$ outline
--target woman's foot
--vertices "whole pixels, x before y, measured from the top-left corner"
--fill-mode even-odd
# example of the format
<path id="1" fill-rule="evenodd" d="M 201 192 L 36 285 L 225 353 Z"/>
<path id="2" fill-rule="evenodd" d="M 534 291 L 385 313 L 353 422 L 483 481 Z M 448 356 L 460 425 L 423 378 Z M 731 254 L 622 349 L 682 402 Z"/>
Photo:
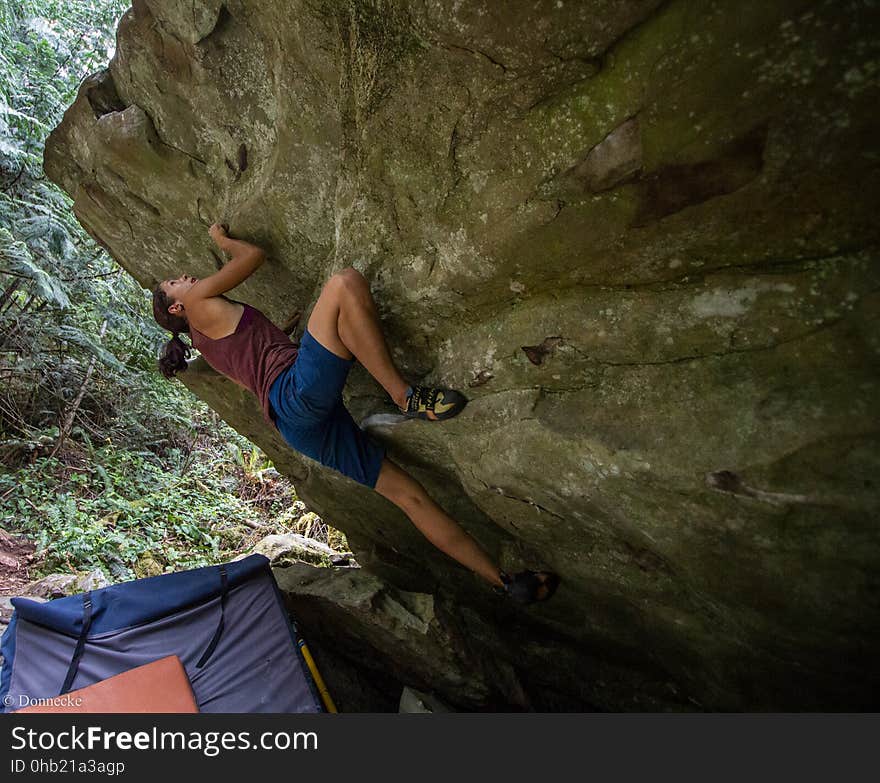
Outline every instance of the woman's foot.
<path id="1" fill-rule="evenodd" d="M 500 575 L 503 583 L 503 587 L 495 589 L 500 593 L 508 596 L 517 603 L 524 604 L 547 601 L 553 596 L 561 580 L 559 576 L 553 572 L 543 571 L 536 572 L 527 570 L 511 576 L 502 571 Z"/>
<path id="2" fill-rule="evenodd" d="M 450 389 L 433 387 L 415 386 L 408 389 L 402 404 L 397 403 L 405 417 L 432 420 L 444 420 L 454 417 L 463 410 L 468 401 L 460 392 Z"/>

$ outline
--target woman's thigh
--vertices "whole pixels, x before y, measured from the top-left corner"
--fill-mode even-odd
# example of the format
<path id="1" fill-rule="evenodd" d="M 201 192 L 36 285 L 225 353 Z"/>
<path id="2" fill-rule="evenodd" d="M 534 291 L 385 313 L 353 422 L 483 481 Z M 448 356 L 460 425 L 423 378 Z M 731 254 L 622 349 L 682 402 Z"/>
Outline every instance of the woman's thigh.
<path id="1" fill-rule="evenodd" d="M 276 423 L 286 442 L 299 452 L 325 466 L 329 467 L 370 488 L 374 488 L 383 465 L 385 450 L 383 446 L 372 439 L 356 425 L 347 409 L 340 403 L 328 417 L 318 425 L 304 426 L 294 421 L 279 419 Z"/>
<path id="2" fill-rule="evenodd" d="M 351 359 L 352 355 L 341 339 L 338 332 L 338 322 L 345 283 L 343 274 L 336 274 L 325 284 L 309 318 L 307 329 L 317 342 L 325 348 L 343 359 Z"/>

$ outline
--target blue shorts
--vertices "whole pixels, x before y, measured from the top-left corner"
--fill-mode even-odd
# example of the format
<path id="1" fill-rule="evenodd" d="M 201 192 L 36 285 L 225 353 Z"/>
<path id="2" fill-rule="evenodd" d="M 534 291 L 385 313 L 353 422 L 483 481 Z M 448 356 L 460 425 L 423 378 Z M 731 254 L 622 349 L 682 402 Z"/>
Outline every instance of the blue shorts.
<path id="1" fill-rule="evenodd" d="M 286 442 L 299 452 L 371 488 L 375 486 L 386 450 L 366 435 L 356 424 L 343 404 L 342 391 L 354 359 L 345 360 L 324 347 L 306 330 L 302 338 L 295 362 L 277 377 L 270 388 L 269 399 L 275 424 Z"/>

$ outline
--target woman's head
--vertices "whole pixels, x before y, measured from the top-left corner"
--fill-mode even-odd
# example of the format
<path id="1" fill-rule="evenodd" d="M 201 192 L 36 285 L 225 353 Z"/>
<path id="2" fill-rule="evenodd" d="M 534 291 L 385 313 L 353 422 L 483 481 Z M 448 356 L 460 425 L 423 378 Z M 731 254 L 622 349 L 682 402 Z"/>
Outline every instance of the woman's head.
<path id="1" fill-rule="evenodd" d="M 189 332 L 189 326 L 181 300 L 184 293 L 190 289 L 196 280 L 188 276 L 182 276 L 174 280 L 165 280 L 153 290 L 153 317 L 159 325 L 173 333 L 173 337 L 161 350 L 158 362 L 160 371 L 167 378 L 171 378 L 178 372 L 186 369 L 186 360 L 190 353 L 190 347 L 180 339 L 179 334 Z"/>

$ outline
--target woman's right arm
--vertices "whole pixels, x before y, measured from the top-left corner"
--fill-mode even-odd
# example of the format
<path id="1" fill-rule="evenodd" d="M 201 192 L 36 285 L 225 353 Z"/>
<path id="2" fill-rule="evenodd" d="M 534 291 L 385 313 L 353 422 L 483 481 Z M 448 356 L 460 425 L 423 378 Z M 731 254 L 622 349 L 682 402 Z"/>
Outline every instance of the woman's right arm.
<path id="1" fill-rule="evenodd" d="M 266 256 L 264 251 L 256 245 L 229 237 L 222 225 L 214 223 L 209 230 L 210 235 L 220 249 L 230 254 L 231 258 L 220 270 L 206 278 L 198 280 L 187 293 L 185 299 L 203 299 L 221 295 L 236 287 L 251 275 L 264 261 Z"/>

